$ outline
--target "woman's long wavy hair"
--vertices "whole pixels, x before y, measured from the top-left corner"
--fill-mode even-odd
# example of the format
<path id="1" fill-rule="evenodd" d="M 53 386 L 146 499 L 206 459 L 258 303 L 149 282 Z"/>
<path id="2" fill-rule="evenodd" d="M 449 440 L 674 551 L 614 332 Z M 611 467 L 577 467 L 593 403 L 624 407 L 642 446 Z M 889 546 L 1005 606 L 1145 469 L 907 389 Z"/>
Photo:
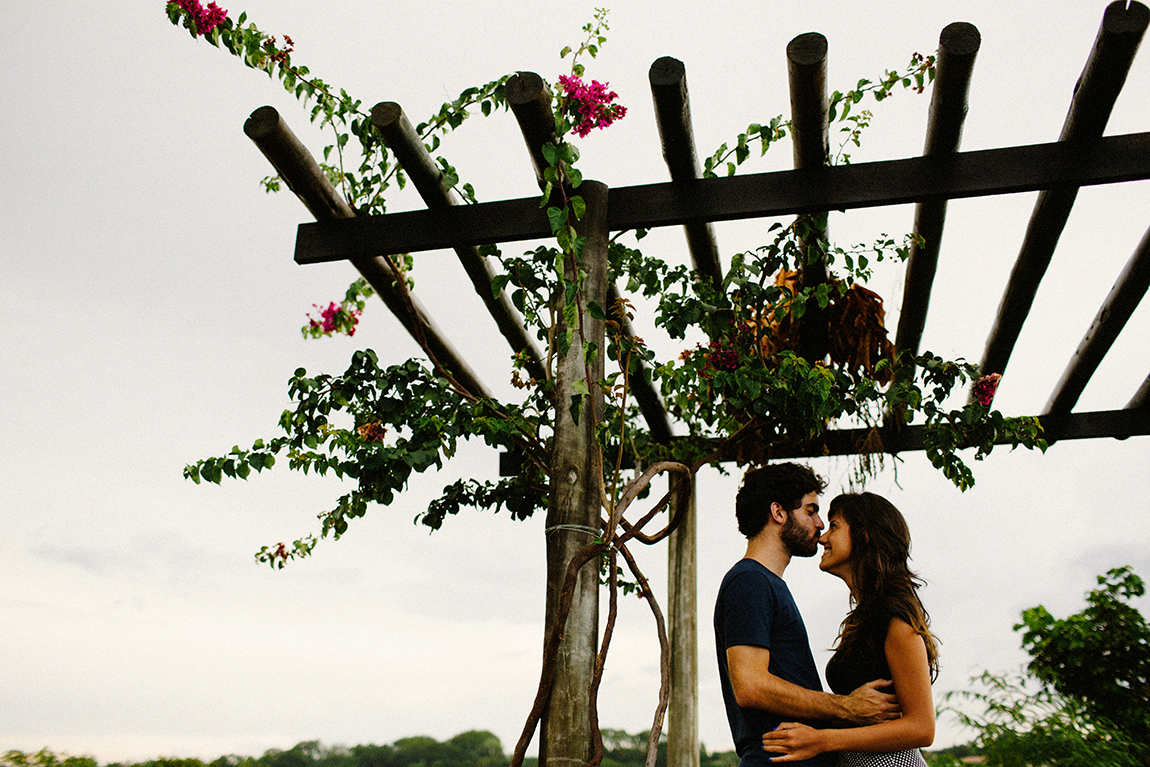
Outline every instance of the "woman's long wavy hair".
<path id="1" fill-rule="evenodd" d="M 932 681 L 937 677 L 938 665 L 937 641 L 930 630 L 930 619 L 916 592 L 923 582 L 908 566 L 911 545 L 909 530 L 903 517 L 894 505 L 880 495 L 864 492 L 839 495 L 830 501 L 827 520 L 840 516 L 849 526 L 851 546 L 850 563 L 857 596 L 852 594 L 853 608 L 844 620 L 840 629 L 838 649 L 850 653 L 862 640 L 862 628 L 869 620 L 882 619 L 893 614 L 905 618 L 925 642 Z M 865 650 L 882 652 L 881 646 Z"/>

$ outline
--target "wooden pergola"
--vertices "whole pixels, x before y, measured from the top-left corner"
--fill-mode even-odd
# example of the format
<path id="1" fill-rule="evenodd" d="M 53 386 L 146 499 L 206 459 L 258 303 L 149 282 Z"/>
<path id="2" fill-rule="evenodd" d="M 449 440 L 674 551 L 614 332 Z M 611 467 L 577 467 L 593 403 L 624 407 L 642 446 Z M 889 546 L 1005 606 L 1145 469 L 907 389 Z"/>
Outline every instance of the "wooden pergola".
<path id="1" fill-rule="evenodd" d="M 720 282 L 723 270 L 712 227 L 713 222 L 915 203 L 914 232 L 922 238 L 909 257 L 895 348 L 917 353 L 927 317 L 949 200 L 1032 191 L 1040 192 L 983 354 L 983 374 L 1004 372 L 1081 187 L 1150 179 L 1150 132 L 1102 137 L 1107 122 L 1150 20 L 1150 11 L 1141 3 L 1118 1 L 1106 9 L 1057 142 L 970 152 L 959 151 L 972 73 L 981 38 L 975 26 L 956 22 L 942 30 L 923 155 L 915 158 L 837 166 L 828 165 L 827 40 L 815 32 L 798 36 L 787 46 L 795 170 L 701 179 L 695 148 L 684 64 L 673 58 L 660 58 L 648 70 L 660 139 L 670 178 L 669 182 L 616 188 L 584 182 L 589 214 L 580 225 L 602 252 L 584 258 L 603 258 L 608 232 L 681 225 L 698 279 Z M 550 238 L 551 229 L 537 197 L 464 205 L 443 183 L 438 168 L 399 105 L 383 101 L 372 110 L 372 121 L 427 205 L 427 210 L 357 217 L 271 106 L 255 110 L 243 128 L 317 220 L 299 226 L 294 260 L 302 265 L 350 259 L 401 322 L 470 393 L 486 397 L 488 390 L 419 304 L 400 293 L 382 256 L 441 249 L 453 250 L 512 350 L 525 356 L 531 375 L 543 378 L 543 360 L 505 294 L 491 294 L 492 271 L 478 246 Z M 1150 373 L 1123 409 L 1085 413 L 1074 409 L 1083 390 L 1150 286 L 1150 229 L 1128 260 L 1039 415 L 1048 441 L 1150 435 Z M 698 762 L 694 510 L 670 541 L 669 613 L 672 642 L 672 684 L 669 765 L 684 767 Z M 546 166 L 540 147 L 555 140 L 550 91 L 534 73 L 518 73 L 507 82 L 506 93 L 539 181 Z M 645 376 L 633 376 L 634 394 L 656 443 L 675 439 L 660 398 Z M 806 455 L 855 454 L 868 430 L 839 429 L 792 453 Z M 548 535 L 549 595 L 571 554 L 582 545 L 575 533 Z M 880 428 L 883 450 L 892 453 L 923 449 L 921 427 Z M 587 625 L 570 622 L 565 642 L 582 642 L 566 678 L 575 684 L 586 677 Z M 590 496 L 574 515 L 547 519 L 549 528 L 599 525 L 598 495 Z M 591 584 L 581 618 L 595 631 L 597 604 Z M 558 735 L 543 733 L 541 751 L 554 756 L 567 747 Z M 585 715 L 576 700 L 557 718 Z M 826 279 L 825 269 L 803 274 L 806 284 Z M 615 285 L 598 285 L 608 302 L 617 294 Z"/>

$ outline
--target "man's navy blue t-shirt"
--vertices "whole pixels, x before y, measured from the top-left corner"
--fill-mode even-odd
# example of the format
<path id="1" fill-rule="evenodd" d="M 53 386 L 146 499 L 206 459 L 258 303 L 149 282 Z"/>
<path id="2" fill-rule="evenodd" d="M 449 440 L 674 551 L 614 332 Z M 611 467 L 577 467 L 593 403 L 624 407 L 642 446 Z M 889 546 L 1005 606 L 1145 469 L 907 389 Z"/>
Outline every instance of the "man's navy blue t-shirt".
<path id="1" fill-rule="evenodd" d="M 741 758 L 740 766 L 767 765 L 769 755 L 762 750 L 762 735 L 782 722 L 795 720 L 757 709 L 740 707 L 737 703 L 730 683 L 726 652 L 729 647 L 745 645 L 767 648 L 770 652 L 769 672 L 775 676 L 808 689 L 821 691 L 822 687 L 810 648 L 806 629 L 791 593 L 782 579 L 754 559 L 744 559 L 734 565 L 723 579 L 715 607 L 714 624 L 718 665 L 723 695 L 736 749 Z M 826 754 L 814 759 L 790 764 L 813 766 L 834 764 Z"/>

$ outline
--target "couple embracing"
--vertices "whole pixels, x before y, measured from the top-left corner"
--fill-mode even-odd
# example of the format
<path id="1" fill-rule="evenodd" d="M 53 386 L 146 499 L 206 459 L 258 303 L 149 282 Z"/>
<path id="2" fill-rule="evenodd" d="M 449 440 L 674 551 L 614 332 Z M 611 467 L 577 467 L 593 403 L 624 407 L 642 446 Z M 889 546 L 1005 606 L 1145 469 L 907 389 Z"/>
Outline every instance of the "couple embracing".
<path id="1" fill-rule="evenodd" d="M 919 748 L 934 742 L 934 710 L 930 684 L 937 671 L 936 641 L 929 630 L 929 619 L 915 591 L 919 582 L 908 566 L 910 539 L 905 521 L 893 504 L 872 493 L 845 494 L 834 497 L 823 514 L 818 501 L 827 483 L 805 466 L 783 462 L 748 471 L 736 500 L 737 527 L 749 539 L 745 556 L 726 574 L 719 591 L 714 621 L 719 669 L 726 709 L 742 767 L 780 763 L 828 767 L 925 767 Z M 792 557 L 813 557 L 822 543 L 820 569 L 843 580 L 850 590 L 852 610 L 843 621 L 835 651 L 825 671 L 831 693 L 823 692 L 802 618 L 782 576 Z"/>

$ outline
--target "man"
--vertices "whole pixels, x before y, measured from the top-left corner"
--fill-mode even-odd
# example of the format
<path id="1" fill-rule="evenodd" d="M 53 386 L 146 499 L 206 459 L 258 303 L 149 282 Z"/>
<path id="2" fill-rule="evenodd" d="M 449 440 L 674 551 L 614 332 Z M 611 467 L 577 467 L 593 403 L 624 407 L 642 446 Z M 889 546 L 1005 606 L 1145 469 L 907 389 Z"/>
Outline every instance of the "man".
<path id="1" fill-rule="evenodd" d="M 853 727 L 896 718 L 899 714 L 896 697 L 877 691 L 891 682 L 877 679 L 846 696 L 823 693 L 803 621 L 782 576 L 792 556 L 813 557 L 823 523 L 819 516 L 818 497 L 827 483 L 807 467 L 784 462 L 748 471 L 736 499 L 736 514 L 739 530 L 749 539 L 746 554 L 726 575 L 719 590 L 714 619 L 719 673 L 729 721 L 741 767 L 769 764 L 768 755 L 762 751 L 762 735 L 788 720 L 812 724 L 834 722 Z M 824 755 L 795 765 L 835 765 L 834 760 Z"/>

